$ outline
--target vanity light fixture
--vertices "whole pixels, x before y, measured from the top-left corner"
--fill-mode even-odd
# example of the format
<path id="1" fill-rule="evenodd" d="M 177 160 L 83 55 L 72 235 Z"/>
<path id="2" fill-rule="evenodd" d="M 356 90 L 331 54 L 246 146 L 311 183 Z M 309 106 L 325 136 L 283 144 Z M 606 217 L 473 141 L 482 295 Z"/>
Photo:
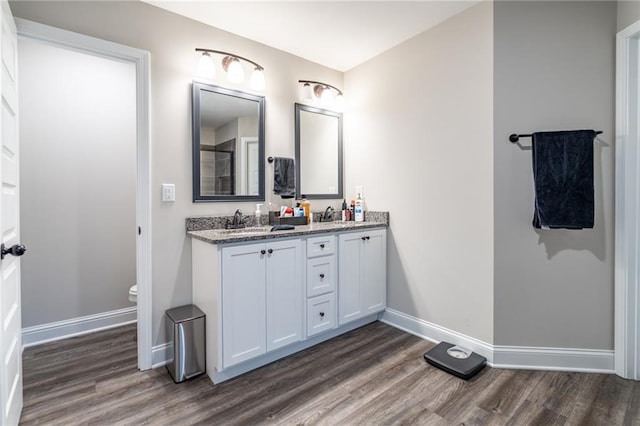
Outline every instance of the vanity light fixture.
<path id="1" fill-rule="evenodd" d="M 321 82 L 308 80 L 299 80 L 299 84 L 303 84 L 301 100 L 308 102 L 316 102 L 319 100 L 322 105 L 341 107 L 343 103 L 343 94 L 341 90 L 329 84 Z"/>
<path id="2" fill-rule="evenodd" d="M 201 55 L 199 60 L 198 73 L 201 77 L 211 78 L 215 77 L 215 65 L 211 55 L 215 54 L 223 56 L 221 63 L 222 67 L 227 74 L 227 78 L 230 82 L 237 83 L 242 83 L 245 79 L 245 75 L 244 68 L 241 61 L 245 61 L 254 67 L 249 83 L 251 89 L 258 90 L 265 90 L 265 85 L 264 68 L 260 65 L 253 61 L 235 54 L 217 50 L 197 48 L 194 50 Z"/>

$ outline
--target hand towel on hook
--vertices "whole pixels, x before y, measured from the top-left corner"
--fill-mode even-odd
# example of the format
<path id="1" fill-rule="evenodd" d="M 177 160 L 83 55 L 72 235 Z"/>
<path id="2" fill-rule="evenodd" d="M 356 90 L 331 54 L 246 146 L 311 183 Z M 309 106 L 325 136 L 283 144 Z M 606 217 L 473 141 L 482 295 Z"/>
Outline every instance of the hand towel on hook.
<path id="1" fill-rule="evenodd" d="M 287 198 L 294 198 L 296 193 L 296 179 L 295 160 L 291 158 L 274 157 L 273 165 L 274 169 L 274 194 L 279 195 L 284 199 Z"/>
<path id="2" fill-rule="evenodd" d="M 556 228 L 577 229 L 594 228 L 594 192 L 593 143 L 597 133 L 593 130 L 578 130 L 575 131 L 537 132 L 532 134 L 532 155 L 535 193 L 535 200 L 533 224 L 535 228 L 551 229 Z"/>

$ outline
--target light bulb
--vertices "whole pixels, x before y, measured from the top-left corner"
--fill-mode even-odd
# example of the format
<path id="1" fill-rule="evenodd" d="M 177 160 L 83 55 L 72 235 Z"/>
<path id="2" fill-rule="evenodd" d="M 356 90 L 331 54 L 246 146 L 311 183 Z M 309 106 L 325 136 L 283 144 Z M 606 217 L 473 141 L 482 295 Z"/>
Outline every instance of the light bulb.
<path id="1" fill-rule="evenodd" d="M 313 100 L 313 91 L 310 84 L 308 83 L 304 83 L 304 85 L 302 89 L 302 92 L 301 99 L 306 102 L 312 102 Z"/>
<path id="2" fill-rule="evenodd" d="M 331 89 L 327 86 L 325 86 L 322 92 L 321 97 L 321 103 L 325 105 L 329 105 L 333 103 L 334 99 L 333 93 L 332 93 Z"/>
<path id="3" fill-rule="evenodd" d="M 256 67 L 253 72 L 250 79 L 250 87 L 255 90 L 260 90 L 260 91 L 264 90 L 266 85 L 265 78 L 263 70 L 257 67 Z"/>
<path id="4" fill-rule="evenodd" d="M 335 108 L 341 111 L 344 109 L 344 96 L 340 93 L 338 93 L 335 99 Z"/>
<path id="5" fill-rule="evenodd" d="M 245 77 L 243 68 L 240 62 L 237 58 L 233 58 L 230 62 L 228 68 L 227 75 L 227 79 L 231 82 L 236 83 L 240 83 L 244 81 Z"/>
<path id="6" fill-rule="evenodd" d="M 198 74 L 203 77 L 209 78 L 213 78 L 215 75 L 215 68 L 213 60 L 208 52 L 203 52 L 199 60 L 198 69 Z"/>

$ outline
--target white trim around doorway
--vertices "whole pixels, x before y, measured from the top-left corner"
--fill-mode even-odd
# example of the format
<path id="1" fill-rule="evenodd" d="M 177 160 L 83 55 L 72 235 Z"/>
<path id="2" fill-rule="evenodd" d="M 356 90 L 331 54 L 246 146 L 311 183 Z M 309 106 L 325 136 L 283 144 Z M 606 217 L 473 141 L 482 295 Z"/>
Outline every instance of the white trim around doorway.
<path id="1" fill-rule="evenodd" d="M 640 182 L 640 132 L 639 128 L 640 98 L 640 20 L 618 33 L 616 39 L 617 48 L 616 57 L 616 123 L 615 196 L 616 200 L 615 225 L 615 371 L 617 375 L 629 379 L 640 380 L 640 206 L 640 195 L 638 191 L 638 182 Z"/>
<path id="2" fill-rule="evenodd" d="M 137 122 L 136 177 L 136 227 L 137 236 L 136 249 L 136 282 L 138 290 L 137 303 L 138 368 L 144 370 L 152 368 L 152 297 L 151 274 L 151 241 L 150 136 L 150 53 L 146 51 L 22 19 L 15 18 L 19 38 L 26 38 L 92 55 L 133 63 L 136 68 L 136 108 Z"/>

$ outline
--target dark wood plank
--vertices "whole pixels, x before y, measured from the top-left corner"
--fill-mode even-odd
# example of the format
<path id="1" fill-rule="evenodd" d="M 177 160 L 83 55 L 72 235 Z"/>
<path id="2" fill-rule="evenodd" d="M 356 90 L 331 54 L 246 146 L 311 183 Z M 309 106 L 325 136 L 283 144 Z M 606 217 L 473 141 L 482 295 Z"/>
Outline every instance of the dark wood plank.
<path id="1" fill-rule="evenodd" d="M 434 345 L 382 323 L 376 322 L 223 383 L 214 386 L 205 375 L 180 384 L 174 384 L 164 368 L 141 372 L 136 367 L 135 325 L 29 348 L 24 351 L 24 406 L 21 425 L 182 425 L 203 424 L 246 425 L 285 425 L 302 424 L 325 425 L 507 425 L 640 425 L 640 384 L 610 375 L 535 371 L 502 370 L 487 368 L 471 380 L 464 381 L 426 364 L 421 355 Z"/>

